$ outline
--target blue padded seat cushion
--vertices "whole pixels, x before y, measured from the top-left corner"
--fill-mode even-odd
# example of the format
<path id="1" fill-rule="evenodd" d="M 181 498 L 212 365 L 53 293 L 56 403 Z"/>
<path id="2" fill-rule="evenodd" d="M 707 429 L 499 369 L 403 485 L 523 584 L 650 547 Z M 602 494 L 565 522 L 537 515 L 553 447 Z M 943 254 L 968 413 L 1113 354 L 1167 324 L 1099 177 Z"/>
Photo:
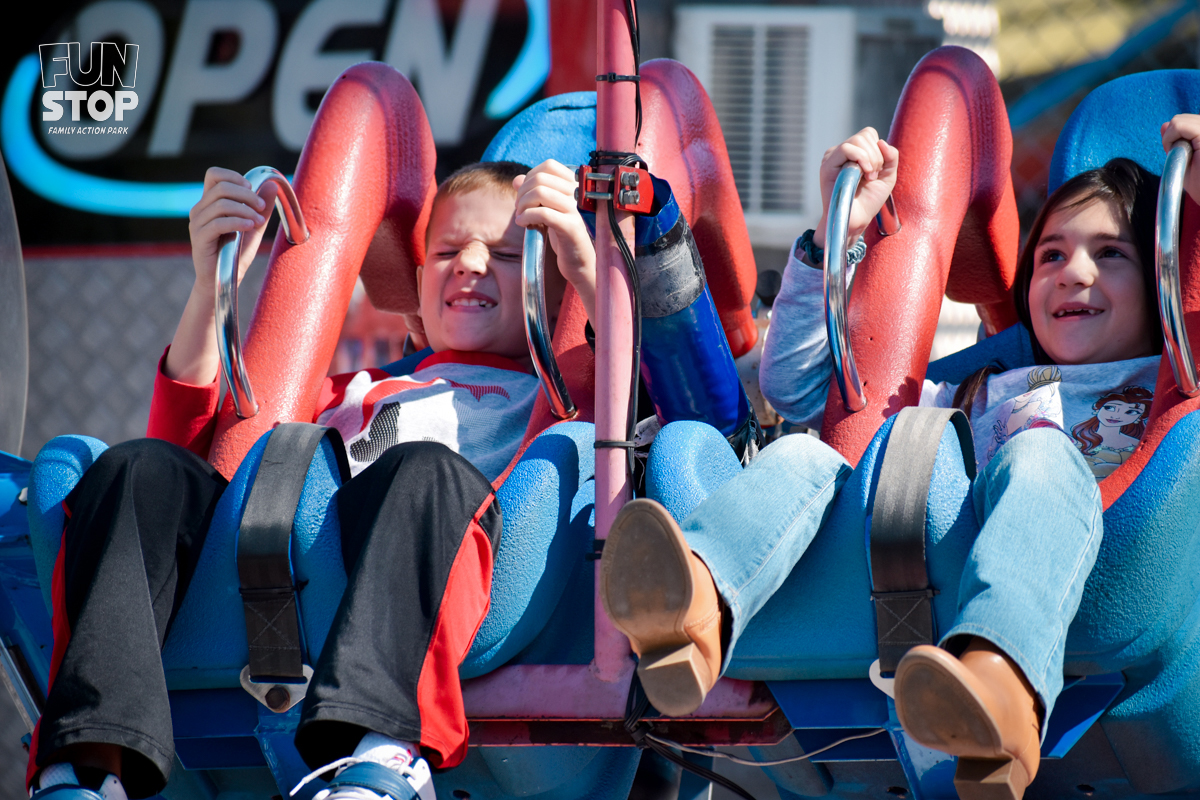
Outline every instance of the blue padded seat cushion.
<path id="1" fill-rule="evenodd" d="M 589 161 L 591 151 L 595 149 L 596 92 L 572 92 L 544 99 L 526 109 L 509 121 L 496 135 L 482 156 L 483 161 L 513 161 L 533 167 L 550 158 L 568 165 L 581 165 Z"/>
<path id="2" fill-rule="evenodd" d="M 683 520 L 710 494 L 741 471 L 742 466 L 726 439 L 716 428 L 698 421 L 678 421 L 664 426 L 657 434 L 647 462 L 646 481 L 646 495 L 660 502 L 676 520 Z"/>
<path id="3" fill-rule="evenodd" d="M 1200 113 L 1200 70 L 1156 70 L 1121 77 L 1100 86 L 1087 95 L 1071 115 L 1059 136 L 1051 162 L 1048 189 L 1051 193 L 1068 179 L 1084 171 L 1102 166 L 1114 157 L 1130 158 L 1155 175 L 1161 175 L 1166 155 L 1161 145 L 1160 125 L 1180 112 Z"/>
<path id="4" fill-rule="evenodd" d="M 533 642 L 553 614 L 571 575 L 591 545 L 595 431 L 589 423 L 564 423 L 546 430 L 533 442 L 498 493 L 504 513 L 505 532 L 496 556 L 491 608 L 460 671 L 465 678 L 480 675 L 504 663 Z M 252 447 L 220 499 L 191 584 L 163 649 L 163 659 L 171 689 L 235 686 L 248 655 L 236 563 L 237 531 L 269 432 Z M 311 463 L 294 521 L 291 557 L 299 591 L 299 603 L 307 657 L 311 663 L 321 651 L 346 585 L 335 499 L 340 480 L 332 447 L 326 439 Z M 31 469 L 29 513 L 32 545 L 46 606 L 49 610 L 51 577 L 65 522 L 61 502 L 106 445 L 91 437 L 60 436 L 45 445 Z M 547 658 L 578 643 L 567 641 L 540 649 Z"/>
<path id="5" fill-rule="evenodd" d="M 1093 571 L 1086 585 L 1079 612 L 1068 631 L 1066 665 L 1069 674 L 1124 671 L 1127 687 L 1100 721 L 1114 751 L 1137 790 L 1153 794 L 1200 784 L 1200 730 L 1194 722 L 1200 715 L 1200 590 L 1200 524 L 1195 513 L 1200 504 L 1200 412 L 1195 410 L 1175 423 L 1141 473 L 1104 514 L 1104 535 Z"/>
<path id="6" fill-rule="evenodd" d="M 51 590 L 53 569 L 57 558 L 65 525 L 65 513 L 61 504 L 98 456 L 109 447 L 103 442 L 90 436 L 65 435 L 55 437 L 45 444 L 35 458 L 30 474 L 27 511 L 31 542 L 38 579 L 47 611 L 52 609 Z"/>
<path id="7" fill-rule="evenodd" d="M 220 498 L 191 583 L 162 651 L 170 689 L 188 689 L 238 685 L 238 675 L 249 660 L 236 560 L 238 528 L 269 436 L 268 431 L 252 446 Z M 309 661 L 319 653 L 346 584 L 334 497 L 340 478 L 331 443 L 325 438 L 311 462 L 294 518 L 291 549 L 293 573 L 301 587 L 298 596 L 305 648 Z"/>
<path id="8" fill-rule="evenodd" d="M 490 608 L 459 671 L 462 678 L 476 677 L 503 665 L 536 639 L 556 609 L 569 579 L 592 546 L 594 493 L 594 427 L 591 423 L 564 422 L 544 430 L 530 445 L 497 492 L 504 518 L 502 537 L 495 556 Z M 562 648 L 569 648 L 573 642 L 562 641 Z"/>

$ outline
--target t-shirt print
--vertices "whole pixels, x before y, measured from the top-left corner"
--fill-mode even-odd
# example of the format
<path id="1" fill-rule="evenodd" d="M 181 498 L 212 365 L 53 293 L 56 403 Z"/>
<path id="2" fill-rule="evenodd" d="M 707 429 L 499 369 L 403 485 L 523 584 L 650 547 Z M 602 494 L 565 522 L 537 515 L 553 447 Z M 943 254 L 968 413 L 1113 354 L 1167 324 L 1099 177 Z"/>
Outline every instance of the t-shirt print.
<path id="1" fill-rule="evenodd" d="M 1060 391 L 1061 373 L 1057 367 L 1051 366 L 1030 370 L 1027 375 L 1028 391 L 1001 404 L 997 410 L 996 419 L 992 426 L 992 437 L 987 456 L 989 462 L 1001 446 L 1018 433 L 1035 428 L 1052 427 L 1063 431 L 1063 411 Z"/>
<path id="2" fill-rule="evenodd" d="M 1153 400 L 1153 391 L 1140 386 L 1130 385 L 1101 395 L 1092 405 L 1093 415 L 1071 428 L 1071 435 L 1097 479 L 1107 477 L 1128 459 L 1140 441 L 1146 426 L 1146 418 Z"/>
<path id="3" fill-rule="evenodd" d="M 338 428 L 345 442 L 351 474 L 356 476 L 388 448 L 401 442 L 426 441 L 440 442 L 466 458 L 490 480 L 495 480 L 507 467 L 522 442 L 539 388 L 538 378 L 526 373 L 474 364 L 438 362 L 398 378 L 378 369 L 361 370 L 338 388 L 337 401 L 318 416 L 318 423 Z"/>
<path id="4" fill-rule="evenodd" d="M 1104 364 L 1045 366 L 1013 370 L 989 378 L 983 404 L 977 402 L 972 422 L 980 469 L 1013 437 L 1033 428 L 1054 427 L 1067 434 L 1080 450 L 1097 480 L 1105 478 L 1125 462 L 1136 448 L 1145 430 L 1145 421 L 1151 406 L 1159 362 L 1158 356 Z"/>

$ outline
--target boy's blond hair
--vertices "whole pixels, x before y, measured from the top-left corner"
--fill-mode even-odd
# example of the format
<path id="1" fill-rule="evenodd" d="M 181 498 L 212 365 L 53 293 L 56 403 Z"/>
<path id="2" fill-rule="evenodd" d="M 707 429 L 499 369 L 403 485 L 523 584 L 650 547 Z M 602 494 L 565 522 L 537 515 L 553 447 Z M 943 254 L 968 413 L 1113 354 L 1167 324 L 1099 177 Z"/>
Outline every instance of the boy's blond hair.
<path id="1" fill-rule="evenodd" d="M 515 162 L 506 161 L 478 162 L 461 167 L 440 183 L 433 205 L 448 197 L 488 188 L 514 194 L 513 179 L 530 171 L 531 167 Z"/>
<path id="2" fill-rule="evenodd" d="M 526 175 L 531 168 L 520 163 L 508 161 L 493 161 L 472 163 L 459 168 L 441 182 L 437 190 L 431 210 L 431 217 L 440 203 L 449 197 L 483 189 L 491 189 L 514 197 L 516 192 L 512 180 L 519 175 Z M 430 228 L 427 228 L 425 237 L 427 247 Z"/>

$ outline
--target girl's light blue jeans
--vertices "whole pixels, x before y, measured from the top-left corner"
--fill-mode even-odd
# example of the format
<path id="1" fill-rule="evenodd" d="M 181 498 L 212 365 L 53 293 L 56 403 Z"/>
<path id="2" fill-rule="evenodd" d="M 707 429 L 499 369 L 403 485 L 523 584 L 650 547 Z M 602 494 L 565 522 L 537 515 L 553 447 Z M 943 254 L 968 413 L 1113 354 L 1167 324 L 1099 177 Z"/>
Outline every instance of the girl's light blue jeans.
<path id="1" fill-rule="evenodd" d="M 1102 507 L 1095 479 L 1069 438 L 1056 429 L 1032 429 L 1010 439 L 975 480 L 970 490 L 980 531 L 969 552 L 959 587 L 956 619 L 939 621 L 943 646 L 955 651 L 973 634 L 998 645 L 1019 665 L 1037 692 L 1048 715 L 1061 688 L 1066 631 L 1077 610 L 1102 537 Z M 853 470 L 837 452 L 813 437 L 791 434 L 771 444 L 744 470 L 731 476 L 680 522 L 690 547 L 704 560 L 731 615 L 731 634 L 723 665 L 724 671 L 746 625 L 780 587 L 823 526 L 840 489 Z M 846 586 L 847 593 L 869 591 L 869 587 Z"/>

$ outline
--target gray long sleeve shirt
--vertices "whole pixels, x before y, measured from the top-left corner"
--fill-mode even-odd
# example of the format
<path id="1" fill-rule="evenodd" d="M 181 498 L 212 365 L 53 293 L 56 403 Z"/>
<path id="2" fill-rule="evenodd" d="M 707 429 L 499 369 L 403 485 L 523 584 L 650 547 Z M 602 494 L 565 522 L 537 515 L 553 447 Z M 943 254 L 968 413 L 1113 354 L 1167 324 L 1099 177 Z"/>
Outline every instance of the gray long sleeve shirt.
<path id="1" fill-rule="evenodd" d="M 1073 439 L 1099 480 L 1126 460 L 1141 437 L 1153 395 L 1160 358 L 1153 356 L 1110 363 L 1025 367 L 990 376 L 973 405 L 971 419 L 977 462 L 982 469 L 1003 443 L 1021 431 L 1036 427 L 1056 426 Z M 786 420 L 820 429 L 833 368 L 824 320 L 823 273 L 796 259 L 794 246 L 785 269 L 781 289 L 774 303 L 760 370 L 760 388 L 765 397 Z M 925 380 L 919 406 L 951 408 L 957 385 Z"/>

